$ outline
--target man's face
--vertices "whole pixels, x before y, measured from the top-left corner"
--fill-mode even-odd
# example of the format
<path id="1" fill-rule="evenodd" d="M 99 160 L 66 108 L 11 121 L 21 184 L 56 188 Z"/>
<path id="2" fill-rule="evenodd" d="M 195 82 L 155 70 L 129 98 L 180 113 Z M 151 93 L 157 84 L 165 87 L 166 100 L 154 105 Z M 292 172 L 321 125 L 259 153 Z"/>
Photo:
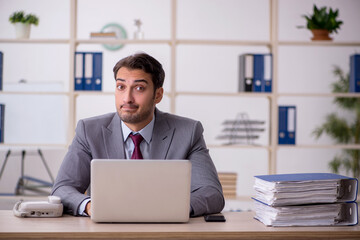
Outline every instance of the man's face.
<path id="1" fill-rule="evenodd" d="M 133 131 L 139 131 L 148 124 L 152 120 L 155 107 L 155 105 L 161 101 L 163 94 L 163 88 L 159 88 L 154 92 L 154 85 L 150 74 L 138 69 L 134 69 L 134 70 L 123 67 L 118 70 L 116 77 L 116 81 L 115 98 L 117 111 L 122 121 Z"/>

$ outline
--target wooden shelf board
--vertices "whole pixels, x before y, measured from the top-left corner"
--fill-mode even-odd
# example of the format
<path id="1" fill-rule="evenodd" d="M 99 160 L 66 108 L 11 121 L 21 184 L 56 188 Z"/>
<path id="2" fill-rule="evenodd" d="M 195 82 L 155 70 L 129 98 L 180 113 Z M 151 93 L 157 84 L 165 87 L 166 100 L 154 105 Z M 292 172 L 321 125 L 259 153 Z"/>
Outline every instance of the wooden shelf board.
<path id="1" fill-rule="evenodd" d="M 98 96 L 100 95 L 101 96 L 114 95 L 114 92 L 100 91 L 74 91 L 73 93 L 76 97 L 81 96 L 94 96 L 92 95 Z"/>
<path id="2" fill-rule="evenodd" d="M 348 47 L 356 46 L 360 46 L 360 42 L 356 41 L 350 42 L 351 41 L 347 42 L 327 41 L 278 41 L 278 44 L 284 46 L 333 46 L 337 47 L 341 46 Z"/>
<path id="3" fill-rule="evenodd" d="M 360 97 L 360 93 L 352 93 L 348 92 L 350 93 L 278 93 L 277 95 L 280 97 L 344 97 L 349 98 L 356 97 Z"/>
<path id="4" fill-rule="evenodd" d="M 8 44 L 19 43 L 23 44 L 25 43 L 34 44 L 32 43 L 47 44 L 69 44 L 70 42 L 70 40 L 68 39 L 17 39 L 13 38 L 15 39 L 0 39 L 0 43 L 10 43 Z"/>
<path id="5" fill-rule="evenodd" d="M 42 92 L 36 92 L 20 91 L 1 91 L 0 90 L 1 94 L 8 95 L 62 95 L 67 96 L 71 94 L 68 92 L 50 92 L 46 91 Z"/>
<path id="6" fill-rule="evenodd" d="M 227 96 L 232 97 L 230 96 L 245 97 L 274 97 L 274 93 L 270 93 L 258 92 L 260 93 L 246 92 L 229 93 L 223 92 L 196 92 L 180 91 L 175 93 L 176 96 L 184 95 L 191 96 L 222 96 L 226 97 Z M 277 93 L 278 97 L 335 97 L 356 98 L 360 98 L 360 93 Z M 62 92 L 48 91 L 40 92 L 42 91 L 37 92 L 23 91 L 1 91 L 0 90 L 1 94 L 16 95 L 22 94 L 27 95 L 70 95 L 71 92 Z M 113 95 L 115 92 L 105 91 L 73 91 L 72 93 L 76 96 L 85 95 Z M 171 95 L 171 92 L 165 92 L 164 95 Z"/>
<path id="7" fill-rule="evenodd" d="M 272 148 L 269 146 L 251 145 L 234 144 L 232 145 L 226 144 L 228 145 L 222 144 L 207 144 L 207 147 L 210 148 L 227 148 L 244 149 L 264 149 L 269 150 Z"/>
<path id="8" fill-rule="evenodd" d="M 360 144 L 345 144 L 321 145 L 320 144 L 306 145 L 298 144 L 300 145 L 278 145 L 277 147 L 278 149 L 295 148 L 302 149 L 300 148 L 307 149 L 360 149 Z"/>
<path id="9" fill-rule="evenodd" d="M 252 92 L 237 92 L 233 93 L 219 92 L 192 92 L 184 91 L 180 91 L 175 93 L 178 97 L 179 95 L 202 96 L 236 96 L 241 97 L 239 96 L 248 97 L 271 97 L 272 95 L 271 93 L 257 92 L 256 93 Z"/>
<path id="10" fill-rule="evenodd" d="M 33 149 L 35 148 L 40 149 L 44 149 L 63 148 L 68 148 L 68 145 L 66 144 L 54 144 L 36 143 L 0 143 L 0 150 L 3 149 L 9 149 L 7 148 L 14 149 L 12 148 L 19 149 Z"/>
<path id="11" fill-rule="evenodd" d="M 171 44 L 171 40 L 161 39 L 145 39 L 141 40 L 123 39 L 78 39 L 74 41 L 77 43 L 75 44 Z"/>
<path id="12" fill-rule="evenodd" d="M 177 41 L 176 39 L 176 44 L 180 44 L 197 45 L 230 45 L 249 46 L 265 46 L 270 47 L 271 45 L 270 41 L 262 41 L 242 40 L 209 40 L 185 39 L 178 39 Z"/>
<path id="13" fill-rule="evenodd" d="M 360 144 L 343 144 L 323 145 L 317 144 L 311 145 L 307 145 L 303 144 L 305 145 L 276 145 L 275 147 L 277 150 L 282 149 L 288 149 L 292 148 L 301 149 L 360 149 Z M 250 149 L 266 149 L 271 151 L 273 147 L 269 146 L 247 145 L 236 144 L 232 145 L 211 144 L 208 144 L 207 147 L 210 148 L 229 148 Z"/>

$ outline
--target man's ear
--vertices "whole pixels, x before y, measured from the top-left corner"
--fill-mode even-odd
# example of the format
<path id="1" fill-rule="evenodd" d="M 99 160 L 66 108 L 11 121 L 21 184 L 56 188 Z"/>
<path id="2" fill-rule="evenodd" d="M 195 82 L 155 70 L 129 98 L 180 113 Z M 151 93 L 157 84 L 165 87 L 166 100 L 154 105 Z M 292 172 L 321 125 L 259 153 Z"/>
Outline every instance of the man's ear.
<path id="1" fill-rule="evenodd" d="M 163 93 L 164 91 L 162 87 L 161 87 L 157 89 L 156 88 L 155 95 L 155 100 L 154 98 L 155 104 L 161 103 L 159 102 L 161 101 L 163 97 Z"/>

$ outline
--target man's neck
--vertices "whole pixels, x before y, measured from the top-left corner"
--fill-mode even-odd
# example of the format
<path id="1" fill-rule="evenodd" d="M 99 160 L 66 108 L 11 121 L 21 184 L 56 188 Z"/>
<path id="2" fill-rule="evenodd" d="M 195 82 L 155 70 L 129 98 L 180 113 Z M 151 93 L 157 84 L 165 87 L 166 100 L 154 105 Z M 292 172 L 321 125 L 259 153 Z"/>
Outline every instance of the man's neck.
<path id="1" fill-rule="evenodd" d="M 153 134 L 153 130 L 155 122 L 155 115 L 154 115 L 151 122 L 138 131 L 135 131 L 128 127 L 125 123 L 126 122 L 121 121 L 122 127 L 122 131 L 124 143 L 127 140 L 128 136 L 131 132 L 139 132 L 148 143 L 150 142 Z"/>
<path id="2" fill-rule="evenodd" d="M 152 118 L 147 121 L 140 124 L 133 124 L 124 122 L 124 123 L 130 130 L 134 132 L 138 132 L 148 125 L 151 121 L 152 121 L 153 117 L 150 117 Z"/>

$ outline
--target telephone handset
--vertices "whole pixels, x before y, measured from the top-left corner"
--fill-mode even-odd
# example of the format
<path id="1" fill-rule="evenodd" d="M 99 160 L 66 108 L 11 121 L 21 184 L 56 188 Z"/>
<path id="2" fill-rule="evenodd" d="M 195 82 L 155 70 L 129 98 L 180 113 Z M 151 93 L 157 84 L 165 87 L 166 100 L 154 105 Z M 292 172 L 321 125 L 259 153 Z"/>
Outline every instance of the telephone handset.
<path id="1" fill-rule="evenodd" d="M 15 216 L 20 217 L 34 217 L 39 218 L 46 217 L 44 218 L 57 217 L 61 217 L 63 212 L 63 205 L 60 198 L 56 196 L 48 196 L 48 201 L 20 201 L 16 203 L 13 209 L 13 212 Z"/>

